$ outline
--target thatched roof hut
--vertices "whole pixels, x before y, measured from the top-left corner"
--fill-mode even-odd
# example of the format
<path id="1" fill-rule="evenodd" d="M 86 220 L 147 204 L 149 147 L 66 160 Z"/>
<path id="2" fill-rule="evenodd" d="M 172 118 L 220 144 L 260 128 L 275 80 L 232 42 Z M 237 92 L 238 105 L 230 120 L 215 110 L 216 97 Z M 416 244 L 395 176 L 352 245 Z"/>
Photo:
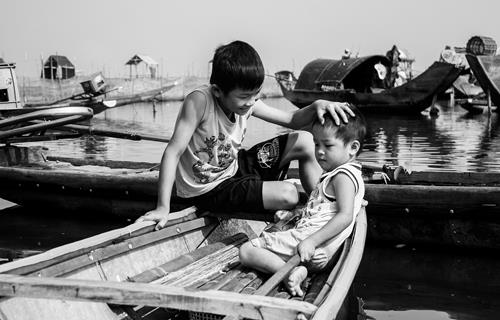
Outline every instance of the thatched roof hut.
<path id="1" fill-rule="evenodd" d="M 51 55 L 44 64 L 42 72 L 42 78 L 49 79 L 66 79 L 71 78 L 75 76 L 75 67 L 66 56 L 55 55 Z"/>

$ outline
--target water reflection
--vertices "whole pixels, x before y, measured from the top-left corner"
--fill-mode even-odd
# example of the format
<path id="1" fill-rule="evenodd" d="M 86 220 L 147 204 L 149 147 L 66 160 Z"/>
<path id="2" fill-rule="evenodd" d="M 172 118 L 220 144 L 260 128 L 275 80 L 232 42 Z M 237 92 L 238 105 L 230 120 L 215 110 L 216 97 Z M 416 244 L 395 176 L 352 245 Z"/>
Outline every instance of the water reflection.
<path id="1" fill-rule="evenodd" d="M 472 116 L 458 107 L 442 107 L 439 116 L 431 116 L 427 114 L 406 116 L 398 115 L 366 115 L 370 127 L 364 150 L 360 157 L 361 161 L 401 164 L 415 170 L 500 171 L 500 139 L 498 135 L 498 114 L 481 114 Z M 100 137 L 84 137 L 74 140 L 62 140 L 42 143 L 52 151 L 67 156 L 75 156 L 108 159 L 143 161 L 155 162 L 160 161 L 165 144 L 151 141 L 134 141 Z M 129 132 L 146 133 L 170 137 L 182 102 L 163 102 L 155 104 L 137 104 L 108 110 L 92 119 L 93 125 L 99 128 L 123 130 Z M 252 116 L 244 143 L 246 148 L 256 143 L 287 131 L 285 128 L 267 123 Z M 283 98 L 266 99 L 268 104 L 284 110 L 295 110 L 294 106 Z"/>

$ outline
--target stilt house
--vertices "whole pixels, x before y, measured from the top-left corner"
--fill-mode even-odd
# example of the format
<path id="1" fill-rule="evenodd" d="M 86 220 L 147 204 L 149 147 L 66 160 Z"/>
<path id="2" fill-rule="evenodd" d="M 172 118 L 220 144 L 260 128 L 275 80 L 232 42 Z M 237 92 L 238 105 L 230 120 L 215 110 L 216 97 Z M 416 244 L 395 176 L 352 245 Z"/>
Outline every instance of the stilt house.
<path id="1" fill-rule="evenodd" d="M 147 75 L 154 79 L 157 77 L 158 69 L 158 64 L 155 60 L 148 56 L 144 55 L 136 54 L 124 65 L 130 65 L 130 78 L 134 77 L 133 76 L 133 72 L 132 70 L 134 65 L 135 77 L 143 76 Z M 142 62 L 145 65 L 147 70 L 145 71 L 140 70 L 138 67 Z"/>

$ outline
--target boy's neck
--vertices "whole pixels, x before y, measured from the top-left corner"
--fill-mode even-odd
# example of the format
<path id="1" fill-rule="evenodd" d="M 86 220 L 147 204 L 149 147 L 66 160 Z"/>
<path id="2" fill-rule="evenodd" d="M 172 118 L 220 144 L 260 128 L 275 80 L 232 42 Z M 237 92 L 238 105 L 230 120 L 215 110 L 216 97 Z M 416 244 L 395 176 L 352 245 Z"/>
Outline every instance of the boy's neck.
<path id="1" fill-rule="evenodd" d="M 229 120 L 233 122 L 235 121 L 235 113 L 227 109 L 216 95 L 214 95 L 214 98 L 217 103 Z"/>
<path id="2" fill-rule="evenodd" d="M 217 103 L 221 108 L 224 113 L 227 117 L 227 118 L 233 122 L 235 121 L 235 113 L 228 110 L 227 109 L 216 97 Z"/>
<path id="3" fill-rule="evenodd" d="M 332 171 L 345 164 L 357 162 L 356 159 L 356 157 L 354 157 L 350 159 L 340 165 L 336 167 L 332 170 L 330 171 Z"/>

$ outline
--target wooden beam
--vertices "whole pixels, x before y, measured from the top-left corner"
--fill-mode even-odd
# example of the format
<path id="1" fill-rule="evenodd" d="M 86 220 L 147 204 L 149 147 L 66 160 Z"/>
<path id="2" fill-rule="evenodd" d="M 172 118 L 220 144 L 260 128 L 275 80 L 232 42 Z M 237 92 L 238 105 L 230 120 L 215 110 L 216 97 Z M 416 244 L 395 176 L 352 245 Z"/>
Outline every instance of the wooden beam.
<path id="1" fill-rule="evenodd" d="M 14 275 L 0 274 L 0 295 L 16 297 L 69 300 L 110 303 L 124 305 L 144 305 L 226 315 L 254 319 L 274 319 L 278 320 L 293 319 L 300 313 L 309 316 L 316 310 L 315 306 L 306 302 L 254 295 L 249 295 L 215 290 L 201 291 L 186 290 L 182 288 L 159 285 L 124 282 L 99 281 L 53 278 L 27 277 Z"/>

